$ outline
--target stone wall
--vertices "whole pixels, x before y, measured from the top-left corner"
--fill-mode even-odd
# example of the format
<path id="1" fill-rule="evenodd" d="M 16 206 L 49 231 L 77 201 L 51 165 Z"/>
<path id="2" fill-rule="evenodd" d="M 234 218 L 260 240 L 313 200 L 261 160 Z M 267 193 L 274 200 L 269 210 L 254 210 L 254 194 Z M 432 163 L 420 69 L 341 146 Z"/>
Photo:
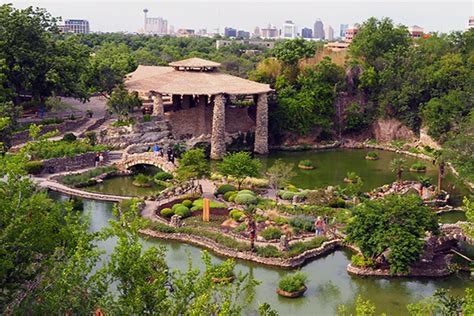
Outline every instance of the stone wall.
<path id="1" fill-rule="evenodd" d="M 375 138 L 377 142 L 386 143 L 391 141 L 400 139 L 401 140 L 412 141 L 416 139 L 415 134 L 409 128 L 404 125 L 399 121 L 395 119 L 378 119 L 373 125 L 373 129 Z"/>
<path id="2" fill-rule="evenodd" d="M 62 122 L 64 123 L 47 125 L 42 127 L 39 136 L 56 130 L 58 130 L 60 135 L 76 129 L 85 124 L 90 118 L 80 118 L 82 119 L 70 120 Z M 31 140 L 29 134 L 29 129 L 12 135 L 12 145 L 15 146 L 26 142 Z"/>
<path id="3" fill-rule="evenodd" d="M 72 157 L 56 158 L 49 159 L 43 161 L 44 166 L 43 173 L 55 173 L 78 170 L 86 168 L 90 168 L 95 166 L 95 160 L 96 152 L 89 152 L 91 153 L 86 153 Z M 104 160 L 105 164 L 109 159 L 108 152 L 103 152 Z"/>

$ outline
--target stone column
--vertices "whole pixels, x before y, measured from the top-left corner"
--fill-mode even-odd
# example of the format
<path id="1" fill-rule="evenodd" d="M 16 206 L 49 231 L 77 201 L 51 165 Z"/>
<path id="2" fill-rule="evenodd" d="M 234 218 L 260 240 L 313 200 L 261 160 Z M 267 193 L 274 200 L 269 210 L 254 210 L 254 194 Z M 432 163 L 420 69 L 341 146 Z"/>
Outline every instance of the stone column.
<path id="1" fill-rule="evenodd" d="M 162 94 L 158 93 L 157 93 L 152 96 L 153 102 L 153 115 L 159 117 L 164 117 L 164 110 Z"/>
<path id="2" fill-rule="evenodd" d="M 225 142 L 225 98 L 223 94 L 219 94 L 215 96 L 213 111 L 212 129 L 211 140 L 211 159 L 219 159 L 223 157 L 226 151 Z"/>
<path id="3" fill-rule="evenodd" d="M 267 93 L 262 93 L 258 95 L 257 108 L 256 120 L 255 137 L 254 151 L 259 154 L 268 154 L 268 112 Z"/>

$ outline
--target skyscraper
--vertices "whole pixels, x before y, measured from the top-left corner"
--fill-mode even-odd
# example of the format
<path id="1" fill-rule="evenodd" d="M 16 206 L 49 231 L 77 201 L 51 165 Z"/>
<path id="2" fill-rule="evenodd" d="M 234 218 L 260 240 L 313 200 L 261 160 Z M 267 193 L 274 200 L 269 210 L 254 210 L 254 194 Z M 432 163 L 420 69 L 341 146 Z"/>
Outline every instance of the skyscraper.
<path id="1" fill-rule="evenodd" d="M 152 18 L 147 16 L 148 10 L 149 9 L 145 9 L 143 10 L 144 14 L 144 30 L 145 34 L 158 34 L 156 35 L 168 34 L 168 24 L 167 20 L 163 19 L 162 17 Z"/>
<path id="2" fill-rule="evenodd" d="M 301 35 L 303 38 L 307 38 L 308 39 L 313 37 L 313 30 L 309 28 L 306 28 L 306 27 L 301 30 Z"/>
<path id="3" fill-rule="evenodd" d="M 296 36 L 296 27 L 294 23 L 290 20 L 286 20 L 284 24 L 282 30 L 281 38 L 294 39 Z"/>
<path id="4" fill-rule="evenodd" d="M 340 24 L 340 31 L 339 36 L 341 37 L 345 37 L 345 35 L 346 31 L 349 26 L 348 24 Z"/>
<path id="5" fill-rule="evenodd" d="M 66 22 L 62 28 L 64 32 L 69 32 L 77 34 L 81 33 L 84 34 L 88 34 L 89 32 L 89 22 L 86 20 L 72 19 L 68 19 L 64 21 Z"/>
<path id="6" fill-rule="evenodd" d="M 333 41 L 334 39 L 334 29 L 329 25 L 327 25 L 324 29 L 325 35 L 325 39 L 329 41 Z"/>
<path id="7" fill-rule="evenodd" d="M 262 28 L 261 31 L 261 37 L 264 38 L 274 38 L 278 37 L 278 29 L 275 27 L 269 24 L 267 28 Z"/>
<path id="8" fill-rule="evenodd" d="M 324 26 L 322 21 L 319 18 L 314 24 L 314 26 L 313 37 L 317 39 L 321 39 L 321 40 L 325 38 L 324 30 Z"/>
<path id="9" fill-rule="evenodd" d="M 237 37 L 237 30 L 233 28 L 229 27 L 225 27 L 224 32 L 224 36 L 227 37 Z"/>

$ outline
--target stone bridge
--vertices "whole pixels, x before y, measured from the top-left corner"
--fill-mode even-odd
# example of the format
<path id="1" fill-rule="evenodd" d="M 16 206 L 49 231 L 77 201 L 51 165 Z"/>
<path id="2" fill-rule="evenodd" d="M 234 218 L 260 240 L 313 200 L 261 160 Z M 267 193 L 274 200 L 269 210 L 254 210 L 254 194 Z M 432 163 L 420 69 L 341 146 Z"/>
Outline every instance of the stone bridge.
<path id="1" fill-rule="evenodd" d="M 121 161 L 116 164 L 121 170 L 127 169 L 133 166 L 142 164 L 151 165 L 158 167 L 167 172 L 172 173 L 176 170 L 176 165 L 172 164 L 173 163 L 167 161 L 166 157 L 161 157 L 158 153 L 152 152 L 147 152 L 143 153 L 129 154 L 124 154 Z"/>

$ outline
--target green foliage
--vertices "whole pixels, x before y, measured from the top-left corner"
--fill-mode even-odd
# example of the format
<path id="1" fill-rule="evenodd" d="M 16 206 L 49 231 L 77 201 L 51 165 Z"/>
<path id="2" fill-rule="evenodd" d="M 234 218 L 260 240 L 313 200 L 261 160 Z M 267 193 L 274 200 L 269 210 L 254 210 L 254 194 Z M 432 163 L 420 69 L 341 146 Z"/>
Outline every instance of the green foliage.
<path id="1" fill-rule="evenodd" d="M 250 204 L 254 204 L 258 201 L 257 200 L 256 196 L 251 194 L 245 193 L 238 193 L 234 199 L 235 203 L 242 204 L 246 204 L 246 205 Z"/>
<path id="2" fill-rule="evenodd" d="M 151 186 L 153 182 L 153 180 L 151 176 L 148 176 L 144 174 L 140 173 L 135 176 L 134 177 L 133 181 L 134 185 L 143 186 Z"/>
<path id="3" fill-rule="evenodd" d="M 230 191 L 226 192 L 223 196 L 224 200 L 229 201 L 233 201 L 237 195 L 237 192 L 235 191 Z"/>
<path id="4" fill-rule="evenodd" d="M 313 168 L 314 166 L 312 161 L 310 160 L 301 160 L 298 164 L 298 166 L 301 166 L 309 168 Z"/>
<path id="5" fill-rule="evenodd" d="M 70 157 L 89 152 L 98 152 L 107 150 L 107 147 L 103 145 L 99 145 L 93 146 L 81 140 L 77 140 L 73 142 L 59 141 L 42 140 L 37 142 L 31 143 L 28 147 L 29 152 L 34 159 L 47 159 L 65 157 Z"/>
<path id="6" fill-rule="evenodd" d="M 169 173 L 164 171 L 159 171 L 161 172 L 157 172 L 154 176 L 155 181 L 156 180 L 165 181 L 173 179 L 173 175 Z"/>
<path id="7" fill-rule="evenodd" d="M 366 156 L 370 158 L 376 159 L 380 158 L 379 157 L 376 151 L 371 151 L 367 152 Z"/>
<path id="8" fill-rule="evenodd" d="M 59 178 L 59 182 L 60 182 L 66 185 L 73 186 L 81 186 L 87 184 L 91 178 L 93 178 L 105 173 L 110 173 L 115 171 L 118 169 L 114 166 L 103 166 L 105 167 L 100 167 L 90 170 L 86 171 L 82 173 L 65 175 Z"/>
<path id="9" fill-rule="evenodd" d="M 177 215 L 182 217 L 183 218 L 189 217 L 192 214 L 188 207 L 187 207 L 183 205 L 180 205 L 174 209 L 174 213 Z"/>
<path id="10" fill-rule="evenodd" d="M 143 106 L 137 92 L 130 93 L 125 89 L 123 85 L 118 85 L 113 89 L 111 94 L 107 102 L 108 109 L 113 113 L 118 115 L 120 120 L 130 112 L 132 112 L 134 109 Z"/>
<path id="11" fill-rule="evenodd" d="M 296 65 L 300 59 L 314 56 L 316 51 L 316 47 L 315 43 L 311 41 L 307 41 L 301 38 L 297 38 L 299 39 L 281 41 L 277 42 L 273 50 L 275 57 L 286 64 L 291 65 Z"/>
<path id="12" fill-rule="evenodd" d="M 193 206 L 193 202 L 190 200 L 186 200 L 182 201 L 182 204 L 188 208 L 189 208 Z"/>
<path id="13" fill-rule="evenodd" d="M 143 114 L 143 122 L 151 122 L 151 116 L 149 114 L 145 114 L 144 116 Z"/>
<path id="14" fill-rule="evenodd" d="M 255 253 L 259 256 L 267 258 L 277 258 L 282 256 L 282 254 L 276 247 L 271 245 L 266 245 L 268 246 L 259 247 L 255 247 Z"/>
<path id="15" fill-rule="evenodd" d="M 224 184 L 220 186 L 219 186 L 216 193 L 225 195 L 226 193 L 235 191 L 238 189 L 234 186 L 229 184 Z"/>
<path id="16" fill-rule="evenodd" d="M 287 184 L 296 174 L 293 170 L 294 166 L 293 164 L 289 164 L 285 163 L 282 159 L 277 159 L 271 167 L 267 169 L 266 175 L 269 181 L 269 185 L 272 189 L 277 190 Z"/>
<path id="17" fill-rule="evenodd" d="M 426 170 L 426 164 L 424 164 L 424 163 L 420 161 L 417 161 L 411 165 L 410 168 L 410 169 L 418 171 L 422 171 Z"/>
<path id="18" fill-rule="evenodd" d="M 392 172 L 396 173 L 396 177 L 398 182 L 400 182 L 402 179 L 402 174 L 405 169 L 406 160 L 402 158 L 394 158 L 390 163 L 390 165 Z"/>
<path id="19" fill-rule="evenodd" d="M 247 224 L 245 223 L 241 223 L 241 224 L 233 229 L 233 232 L 239 234 L 237 233 L 243 232 L 247 230 Z"/>
<path id="20" fill-rule="evenodd" d="M 362 256 L 364 255 L 356 254 L 358 255 L 353 255 L 351 258 L 351 263 L 353 266 L 360 267 L 374 267 L 375 265 L 373 259 L 366 257 Z"/>
<path id="21" fill-rule="evenodd" d="M 367 128 L 370 122 L 370 118 L 365 107 L 362 107 L 358 102 L 353 102 L 346 108 L 344 112 L 345 116 L 344 125 L 344 132 L 359 132 Z"/>
<path id="22" fill-rule="evenodd" d="M 111 124 L 114 127 L 122 127 L 131 126 L 135 124 L 135 119 L 133 118 L 119 118 L 119 119 Z"/>
<path id="23" fill-rule="evenodd" d="M 388 259 L 391 273 L 403 273 L 408 271 L 409 265 L 418 260 L 423 248 L 423 238 L 427 231 L 437 233 L 438 229 L 436 217 L 428 207 L 424 206 L 422 201 L 418 196 L 414 195 L 398 196 L 400 195 L 389 195 L 383 198 L 375 200 L 368 200 L 356 206 L 353 211 L 354 216 L 347 226 L 347 240 L 357 245 L 361 250 L 364 256 L 374 259 L 381 255 L 385 250 L 390 249 Z"/>
<path id="24" fill-rule="evenodd" d="M 281 230 L 279 228 L 271 226 L 270 226 L 261 231 L 260 234 L 264 239 L 268 240 L 279 239 L 282 235 L 283 234 Z"/>
<path id="25" fill-rule="evenodd" d="M 463 205 L 464 209 L 467 219 L 467 224 L 463 226 L 463 229 L 470 238 L 474 238 L 474 201 L 472 201 L 466 197 L 464 197 L 463 201 Z"/>
<path id="26" fill-rule="evenodd" d="M 69 142 L 73 142 L 77 140 L 77 137 L 72 133 L 67 133 L 63 136 L 62 141 Z"/>
<path id="27" fill-rule="evenodd" d="M 320 237 L 315 237 L 309 241 L 301 242 L 295 242 L 290 245 L 287 254 L 288 257 L 291 257 L 304 253 L 305 251 L 321 247 L 324 242 L 328 241 L 328 238 L 324 236 L 318 236 Z"/>
<path id="28" fill-rule="evenodd" d="M 245 214 L 244 213 L 238 210 L 234 210 L 236 209 L 229 211 L 229 216 L 233 218 L 236 221 L 240 221 L 241 217 Z"/>
<path id="29" fill-rule="evenodd" d="M 284 190 L 280 191 L 279 190 L 279 195 L 282 199 L 287 200 L 292 200 L 295 195 L 295 192 L 287 191 L 282 191 Z"/>
<path id="30" fill-rule="evenodd" d="M 193 205 L 192 209 L 193 211 L 202 210 L 203 206 L 203 199 L 201 198 L 193 201 Z M 224 204 L 213 200 L 210 200 L 210 208 L 213 209 L 221 208 L 225 208 L 228 207 Z"/>
<path id="31" fill-rule="evenodd" d="M 243 181 L 246 177 L 255 177 L 259 176 L 261 164 L 259 160 L 251 157 L 250 153 L 246 152 L 237 152 L 235 153 L 229 153 L 223 158 L 222 162 L 218 163 L 217 168 L 220 173 L 225 176 L 230 176 L 236 179 L 238 186 L 239 191 L 240 187 Z"/>
<path id="32" fill-rule="evenodd" d="M 170 208 L 163 208 L 160 212 L 160 213 L 163 217 L 167 217 L 169 218 L 175 214 L 175 211 Z"/>
<path id="33" fill-rule="evenodd" d="M 288 222 L 291 227 L 295 230 L 297 231 L 314 232 L 314 221 L 310 218 L 295 216 L 290 218 Z"/>
<path id="34" fill-rule="evenodd" d="M 278 284 L 278 288 L 284 291 L 289 292 L 295 292 L 302 289 L 307 284 L 305 283 L 309 280 L 306 274 L 300 271 L 299 271 L 292 274 L 287 274 L 283 277 L 280 280 Z"/>
<path id="35" fill-rule="evenodd" d="M 44 169 L 44 165 L 42 161 L 29 161 L 25 163 L 25 169 L 28 174 L 32 174 L 35 175 L 40 174 L 43 169 Z"/>
<path id="36" fill-rule="evenodd" d="M 97 142 L 97 134 L 93 131 L 87 131 L 85 134 L 85 138 L 87 141 L 91 146 L 95 146 Z"/>
<path id="37" fill-rule="evenodd" d="M 181 155 L 178 161 L 179 162 L 179 166 L 176 172 L 177 178 L 182 180 L 187 179 L 199 179 L 210 175 L 210 166 L 206 159 L 204 150 L 200 148 L 190 150 Z"/>
<path id="38" fill-rule="evenodd" d="M 347 205 L 346 204 L 345 200 L 341 197 L 334 197 L 329 201 L 328 206 L 335 208 L 343 208 Z"/>

